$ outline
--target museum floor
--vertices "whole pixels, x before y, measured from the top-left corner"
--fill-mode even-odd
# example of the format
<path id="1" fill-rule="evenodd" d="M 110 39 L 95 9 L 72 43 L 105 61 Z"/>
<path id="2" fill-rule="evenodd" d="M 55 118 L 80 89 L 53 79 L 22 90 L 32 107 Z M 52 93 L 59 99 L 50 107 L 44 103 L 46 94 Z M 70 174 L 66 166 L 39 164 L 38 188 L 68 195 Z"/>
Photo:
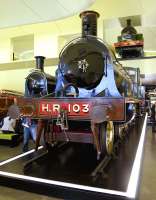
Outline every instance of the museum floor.
<path id="1" fill-rule="evenodd" d="M 156 167 L 155 169 L 156 163 L 156 133 L 152 135 L 151 127 L 148 127 L 147 131 L 145 147 L 145 153 L 143 165 L 143 169 L 142 176 L 140 194 L 140 199 L 138 200 L 155 200 L 156 198 L 156 191 L 155 187 L 156 183 Z M 6 200 L 28 200 L 26 199 L 33 200 L 48 200 L 57 199 L 55 198 L 45 196 L 18 190 L 10 188 L 0 186 L 0 200 L 4 200 L 4 196 Z M 22 148 L 20 144 L 19 146 L 12 148 L 0 145 L 0 161 L 4 160 L 20 153 Z"/>

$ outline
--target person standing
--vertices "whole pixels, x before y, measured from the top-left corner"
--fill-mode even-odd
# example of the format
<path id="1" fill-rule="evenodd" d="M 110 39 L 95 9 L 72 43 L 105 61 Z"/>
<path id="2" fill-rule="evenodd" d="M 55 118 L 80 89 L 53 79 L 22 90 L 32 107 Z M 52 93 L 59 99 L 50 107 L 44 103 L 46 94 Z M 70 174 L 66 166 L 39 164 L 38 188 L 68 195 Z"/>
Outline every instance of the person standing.
<path id="1" fill-rule="evenodd" d="M 35 144 L 36 138 L 37 128 L 37 124 L 35 120 L 33 120 L 30 118 L 25 118 L 24 117 L 23 122 L 22 124 L 24 128 L 24 132 L 23 145 L 23 152 L 25 152 L 29 150 L 29 141 L 32 137 L 32 139 Z"/>

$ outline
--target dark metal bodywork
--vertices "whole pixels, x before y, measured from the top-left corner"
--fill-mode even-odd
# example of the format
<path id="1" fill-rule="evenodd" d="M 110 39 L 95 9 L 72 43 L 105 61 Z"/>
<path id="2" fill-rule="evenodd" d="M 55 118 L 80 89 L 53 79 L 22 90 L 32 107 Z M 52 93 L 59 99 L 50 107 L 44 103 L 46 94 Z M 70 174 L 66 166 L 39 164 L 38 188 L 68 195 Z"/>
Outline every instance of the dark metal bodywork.
<path id="1" fill-rule="evenodd" d="M 55 81 L 56 83 L 55 77 L 52 76 L 38 69 L 34 69 L 36 70 L 32 70 L 30 74 L 26 77 L 25 88 L 25 96 L 28 97 L 39 97 L 50 94 L 55 88 Z"/>
<path id="2" fill-rule="evenodd" d="M 53 95 L 52 92 L 54 91 L 55 87 L 55 81 L 56 83 L 55 77 L 52 76 L 44 72 L 44 61 L 45 57 L 41 56 L 35 56 L 36 61 L 36 65 L 35 69 L 32 70 L 26 78 L 25 85 L 25 97 L 42 97 L 48 95 Z"/>

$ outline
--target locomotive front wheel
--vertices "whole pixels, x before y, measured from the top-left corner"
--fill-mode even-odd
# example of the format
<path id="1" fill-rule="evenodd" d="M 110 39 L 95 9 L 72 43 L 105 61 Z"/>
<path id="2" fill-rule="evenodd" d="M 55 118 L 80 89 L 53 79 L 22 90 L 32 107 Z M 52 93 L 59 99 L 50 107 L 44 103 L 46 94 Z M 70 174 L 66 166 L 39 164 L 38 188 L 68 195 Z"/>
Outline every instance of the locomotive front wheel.
<path id="1" fill-rule="evenodd" d="M 107 121 L 109 122 L 105 122 L 101 124 L 100 129 L 100 141 L 101 153 L 102 155 L 106 154 L 110 155 L 113 151 L 114 137 L 114 126 L 112 121 Z"/>

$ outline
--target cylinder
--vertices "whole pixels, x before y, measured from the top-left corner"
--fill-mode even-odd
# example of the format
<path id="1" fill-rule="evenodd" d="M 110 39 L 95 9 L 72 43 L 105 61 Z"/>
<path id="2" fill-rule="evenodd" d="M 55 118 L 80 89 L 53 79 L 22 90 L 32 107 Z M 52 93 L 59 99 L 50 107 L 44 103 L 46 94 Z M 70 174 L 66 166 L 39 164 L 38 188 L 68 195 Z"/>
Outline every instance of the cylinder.
<path id="1" fill-rule="evenodd" d="M 88 35 L 97 36 L 97 18 L 100 16 L 99 13 L 98 13 L 94 11 L 85 11 L 80 14 L 80 18 L 82 19 L 82 36 L 84 37 Z"/>
<path id="2" fill-rule="evenodd" d="M 35 56 L 36 62 L 36 69 L 41 69 L 39 70 L 44 71 L 44 61 L 45 57 L 41 56 Z"/>

